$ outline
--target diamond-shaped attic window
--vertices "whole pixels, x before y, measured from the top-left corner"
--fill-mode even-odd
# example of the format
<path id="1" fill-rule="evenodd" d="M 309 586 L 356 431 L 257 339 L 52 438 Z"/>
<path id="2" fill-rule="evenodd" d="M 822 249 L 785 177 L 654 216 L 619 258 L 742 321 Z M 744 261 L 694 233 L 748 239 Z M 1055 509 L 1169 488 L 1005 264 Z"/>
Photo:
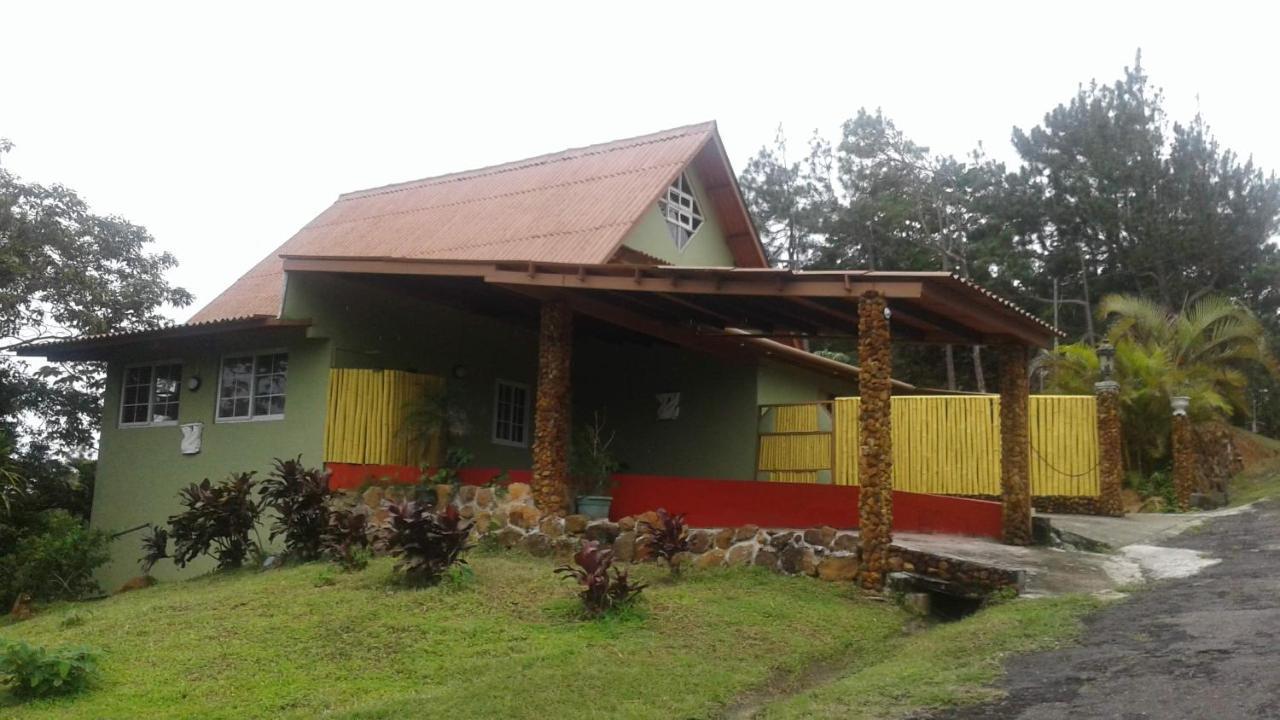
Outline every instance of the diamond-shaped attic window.
<path id="1" fill-rule="evenodd" d="M 667 190 L 665 195 L 658 203 L 659 209 L 666 221 L 667 229 L 678 250 L 683 251 L 704 220 L 699 205 L 693 194 L 691 185 L 683 172 Z"/>

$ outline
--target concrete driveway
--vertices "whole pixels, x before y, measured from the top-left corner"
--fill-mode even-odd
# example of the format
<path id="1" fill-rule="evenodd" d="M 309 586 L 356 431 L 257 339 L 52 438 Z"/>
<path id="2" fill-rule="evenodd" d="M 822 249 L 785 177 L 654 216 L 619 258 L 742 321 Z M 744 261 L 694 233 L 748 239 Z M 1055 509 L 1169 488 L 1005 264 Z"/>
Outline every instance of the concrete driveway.
<path id="1" fill-rule="evenodd" d="M 1161 537 L 1160 546 L 1185 549 L 1185 556 L 1221 559 L 1186 578 L 1158 580 L 1130 598 L 1091 616 L 1079 646 L 1009 659 L 1003 701 L 934 715 L 935 720 L 1045 720 L 1065 718 L 1232 720 L 1236 718 L 1280 718 L 1280 503 L 1270 500 L 1236 514 L 1213 518 L 1175 537 Z"/>

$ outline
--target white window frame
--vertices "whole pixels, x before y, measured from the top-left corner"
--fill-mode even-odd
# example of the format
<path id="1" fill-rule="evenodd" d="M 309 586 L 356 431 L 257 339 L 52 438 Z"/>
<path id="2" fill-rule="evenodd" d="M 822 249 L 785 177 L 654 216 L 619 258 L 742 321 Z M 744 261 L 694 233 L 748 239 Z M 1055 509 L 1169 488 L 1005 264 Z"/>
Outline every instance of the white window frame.
<path id="1" fill-rule="evenodd" d="M 239 423 L 284 420 L 285 413 L 261 415 L 254 415 L 254 401 L 256 397 L 256 382 L 258 357 L 280 354 L 291 356 L 290 351 L 286 348 L 270 348 L 266 349 L 224 353 L 219 359 L 216 376 L 217 390 L 213 411 L 215 423 Z M 222 371 L 227 358 L 251 356 L 253 360 L 253 369 L 251 373 L 249 404 L 249 415 L 223 418 L 219 416 L 223 388 L 222 379 Z M 286 407 L 289 393 L 287 387 L 287 379 L 290 372 L 286 368 L 286 390 L 284 396 L 286 400 Z"/>
<path id="2" fill-rule="evenodd" d="M 665 222 L 683 231 L 678 237 L 672 238 L 679 252 L 683 253 L 699 230 L 705 223 L 706 219 L 695 193 L 693 183 L 687 178 L 687 172 L 683 172 L 668 186 L 659 203 L 659 210 Z"/>
<path id="3" fill-rule="evenodd" d="M 179 410 L 181 414 L 183 362 L 178 358 L 145 362 L 131 363 L 124 366 L 121 373 L 118 400 L 117 427 L 122 428 L 165 427 L 176 426 L 180 420 L 153 421 L 155 402 L 155 383 L 156 375 L 155 371 L 157 367 L 176 365 L 180 367 L 177 391 Z M 129 370 L 137 368 L 150 368 L 150 376 L 148 384 L 147 415 L 148 420 L 140 422 L 124 422 L 126 380 Z"/>
<path id="4" fill-rule="evenodd" d="M 529 447 L 532 433 L 532 425 L 530 417 L 533 404 L 532 390 L 528 384 L 497 378 L 494 383 L 493 408 L 493 416 L 491 424 L 491 440 L 493 444 L 511 447 Z M 499 407 L 500 392 L 503 386 L 523 390 L 525 398 L 525 405 L 522 419 L 524 431 L 524 441 L 520 442 L 498 437 Z"/>

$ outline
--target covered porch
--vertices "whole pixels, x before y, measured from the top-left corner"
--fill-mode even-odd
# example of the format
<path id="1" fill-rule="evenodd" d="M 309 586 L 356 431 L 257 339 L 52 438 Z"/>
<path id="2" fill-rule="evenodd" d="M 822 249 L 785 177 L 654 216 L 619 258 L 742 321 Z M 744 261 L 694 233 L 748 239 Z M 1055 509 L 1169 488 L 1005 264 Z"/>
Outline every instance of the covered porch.
<path id="1" fill-rule="evenodd" d="M 1005 300 L 947 273 L 850 271 L 810 272 L 657 266 L 520 263 L 471 263 L 285 256 L 285 269 L 291 276 L 340 275 L 389 282 L 435 302 L 536 326 L 536 380 L 533 384 L 530 475 L 536 501 L 545 512 L 569 513 L 569 452 L 573 418 L 610 389 L 626 391 L 639 379 L 615 374 L 619 364 L 609 351 L 610 342 L 642 338 L 712 359 L 729 374 L 744 358 L 800 366 L 835 383 L 856 383 L 858 406 L 858 488 L 808 488 L 832 495 L 816 504 L 848 513 L 856 505 L 862 556 L 862 581 L 871 587 L 882 584 L 897 504 L 910 513 L 917 510 L 892 492 L 891 346 L 893 342 L 977 344 L 995 347 L 1000 361 L 1001 535 L 1008 544 L 1029 544 L 1031 519 L 1027 414 L 1029 349 L 1050 344 L 1053 330 Z M 860 368 L 815 356 L 802 349 L 805 338 L 857 337 Z M 745 422 L 754 424 L 761 402 L 757 393 L 738 402 L 750 410 Z M 629 477 L 623 472 L 617 495 L 626 503 Z M 723 492 L 748 492 L 757 489 L 743 482 L 738 491 L 724 485 Z M 726 443 L 753 442 L 739 435 Z M 709 419 L 710 432 L 725 430 Z M 681 510 L 671 495 L 670 510 Z"/>

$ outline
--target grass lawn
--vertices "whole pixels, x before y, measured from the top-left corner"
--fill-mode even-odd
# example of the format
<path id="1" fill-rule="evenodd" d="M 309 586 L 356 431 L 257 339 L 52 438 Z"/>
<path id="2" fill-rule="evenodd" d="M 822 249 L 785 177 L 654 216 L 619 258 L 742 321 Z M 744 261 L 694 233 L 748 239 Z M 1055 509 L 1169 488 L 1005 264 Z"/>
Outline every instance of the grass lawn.
<path id="1" fill-rule="evenodd" d="M 1005 654 L 1064 641 L 1093 604 L 1081 598 L 1003 603 L 961 622 L 927 628 L 889 603 L 861 597 L 852 587 L 746 569 L 694 572 L 672 585 L 651 565 L 634 572 L 653 583 L 637 611 L 628 616 L 589 622 L 575 620 L 571 587 L 551 575 L 552 562 L 516 554 L 472 555 L 475 577 L 460 588 L 403 589 L 390 583 L 390 561 L 378 559 L 365 572 L 347 575 L 316 564 L 263 573 L 244 572 L 166 584 L 97 602 L 53 606 L 31 621 L 0 627 L 0 636 L 47 645 L 86 644 L 102 650 L 103 677 L 97 687 L 78 697 L 22 704 L 0 691 L 0 718 L 235 718 L 258 717 L 425 718 L 562 717 L 685 718 L 723 715 L 893 717 L 914 708 L 949 704 L 985 696 Z M 74 612 L 86 618 L 71 628 L 62 621 Z"/>
<path id="2" fill-rule="evenodd" d="M 1280 456 L 1274 456 L 1260 460 L 1232 479 L 1229 492 L 1230 504 L 1234 506 L 1246 504 L 1268 497 L 1280 497 Z M 1249 440 L 1257 445 L 1260 450 L 1280 455 L 1280 441 L 1258 435 L 1249 434 Z"/>

